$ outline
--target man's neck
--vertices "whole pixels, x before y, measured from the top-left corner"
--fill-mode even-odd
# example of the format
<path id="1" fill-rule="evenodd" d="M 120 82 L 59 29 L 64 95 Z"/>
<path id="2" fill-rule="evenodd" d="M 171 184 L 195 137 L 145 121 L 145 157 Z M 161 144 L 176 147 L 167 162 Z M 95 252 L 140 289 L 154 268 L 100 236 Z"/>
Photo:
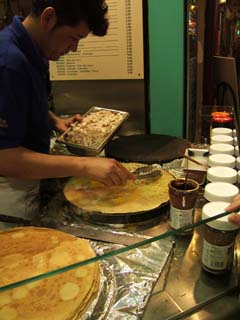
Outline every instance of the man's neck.
<path id="1" fill-rule="evenodd" d="M 28 15 L 24 20 L 22 23 L 24 27 L 29 34 L 35 44 L 41 49 L 42 40 L 42 36 L 40 23 L 39 18 L 35 18 L 30 15 Z"/>

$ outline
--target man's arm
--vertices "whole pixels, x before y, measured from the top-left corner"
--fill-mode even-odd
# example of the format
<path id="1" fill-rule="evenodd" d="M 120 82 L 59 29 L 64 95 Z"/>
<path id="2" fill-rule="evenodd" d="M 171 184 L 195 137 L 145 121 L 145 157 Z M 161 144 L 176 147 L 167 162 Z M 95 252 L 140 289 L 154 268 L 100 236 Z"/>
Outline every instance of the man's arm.
<path id="1" fill-rule="evenodd" d="M 33 179 L 56 178 L 72 176 L 85 176 L 103 183 L 108 186 L 123 184 L 125 183 L 127 179 L 134 179 L 133 175 L 117 161 L 113 159 L 89 157 L 81 157 L 58 155 L 51 155 L 35 152 L 22 147 L 4 149 L 0 150 L 0 175 L 24 179 Z"/>

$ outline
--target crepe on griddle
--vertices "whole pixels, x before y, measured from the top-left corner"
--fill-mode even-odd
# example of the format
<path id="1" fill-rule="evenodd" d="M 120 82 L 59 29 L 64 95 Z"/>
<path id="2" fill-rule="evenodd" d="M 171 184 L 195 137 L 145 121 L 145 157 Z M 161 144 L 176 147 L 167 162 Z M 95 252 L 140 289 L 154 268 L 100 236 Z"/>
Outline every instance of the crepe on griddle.
<path id="1" fill-rule="evenodd" d="M 167 172 L 162 169 L 162 175 L 157 178 L 151 179 L 151 178 L 139 180 L 128 180 L 126 184 L 118 186 L 108 187 L 99 182 L 91 180 L 85 177 L 76 178 L 76 177 L 71 178 L 65 185 L 64 190 L 64 194 L 67 200 L 78 207 L 84 210 L 108 214 L 124 214 L 143 211 L 147 211 L 158 207 L 169 200 L 168 189 L 168 183 L 174 178 Z M 128 170 L 133 171 L 137 168 L 142 167 L 144 164 L 136 163 L 122 163 Z"/>
<path id="2" fill-rule="evenodd" d="M 80 319 L 85 312 L 89 305 L 96 297 L 99 285 L 99 268 L 98 263 L 93 263 L 41 280 L 29 283 L 25 285 L 6 291 L 0 293 L 0 320 L 71 320 Z M 0 232 L 0 241 L 1 245 L 0 256 L 0 287 L 15 282 L 28 278 L 81 261 L 92 258 L 95 254 L 87 240 L 77 238 L 71 235 L 51 229 L 30 227 L 24 227 L 22 228 L 15 228 Z"/>

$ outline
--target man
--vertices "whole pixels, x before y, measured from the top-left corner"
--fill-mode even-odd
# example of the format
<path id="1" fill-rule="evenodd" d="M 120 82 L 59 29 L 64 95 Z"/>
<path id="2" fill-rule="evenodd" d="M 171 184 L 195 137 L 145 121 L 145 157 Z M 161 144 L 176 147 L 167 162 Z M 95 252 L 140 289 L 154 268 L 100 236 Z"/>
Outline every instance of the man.
<path id="1" fill-rule="evenodd" d="M 100 36 L 106 35 L 108 26 L 107 15 L 107 7 L 104 0 L 34 0 L 31 13 L 24 20 L 19 17 L 14 17 L 12 24 L 0 32 L 0 213 L 14 216 L 27 217 L 32 214 L 28 209 L 29 203 L 26 199 L 37 193 L 40 179 L 57 177 L 78 176 L 86 176 L 101 182 L 110 187 L 114 185 L 123 184 L 129 179 L 134 179 L 133 175 L 129 172 L 119 163 L 112 159 L 53 155 L 49 155 L 50 128 L 63 132 L 74 121 L 81 118 L 80 114 L 65 120 L 58 117 L 48 110 L 48 101 L 46 85 L 47 77 L 48 60 L 56 61 L 63 55 L 71 51 L 76 51 L 80 40 L 86 37 L 90 33 Z"/>

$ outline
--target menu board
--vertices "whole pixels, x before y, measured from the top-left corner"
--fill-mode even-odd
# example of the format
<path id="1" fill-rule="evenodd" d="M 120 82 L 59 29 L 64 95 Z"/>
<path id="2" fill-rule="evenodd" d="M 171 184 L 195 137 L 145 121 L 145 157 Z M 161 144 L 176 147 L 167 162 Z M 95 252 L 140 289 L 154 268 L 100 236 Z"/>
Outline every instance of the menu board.
<path id="1" fill-rule="evenodd" d="M 143 44 L 143 17 L 142 0 L 107 0 L 108 8 L 109 28 L 106 36 L 101 37 L 90 35 L 86 38 L 79 41 L 78 50 L 75 52 L 71 52 L 66 55 L 61 57 L 57 62 L 50 62 L 50 72 L 51 80 L 72 80 L 129 79 L 144 79 Z"/>

